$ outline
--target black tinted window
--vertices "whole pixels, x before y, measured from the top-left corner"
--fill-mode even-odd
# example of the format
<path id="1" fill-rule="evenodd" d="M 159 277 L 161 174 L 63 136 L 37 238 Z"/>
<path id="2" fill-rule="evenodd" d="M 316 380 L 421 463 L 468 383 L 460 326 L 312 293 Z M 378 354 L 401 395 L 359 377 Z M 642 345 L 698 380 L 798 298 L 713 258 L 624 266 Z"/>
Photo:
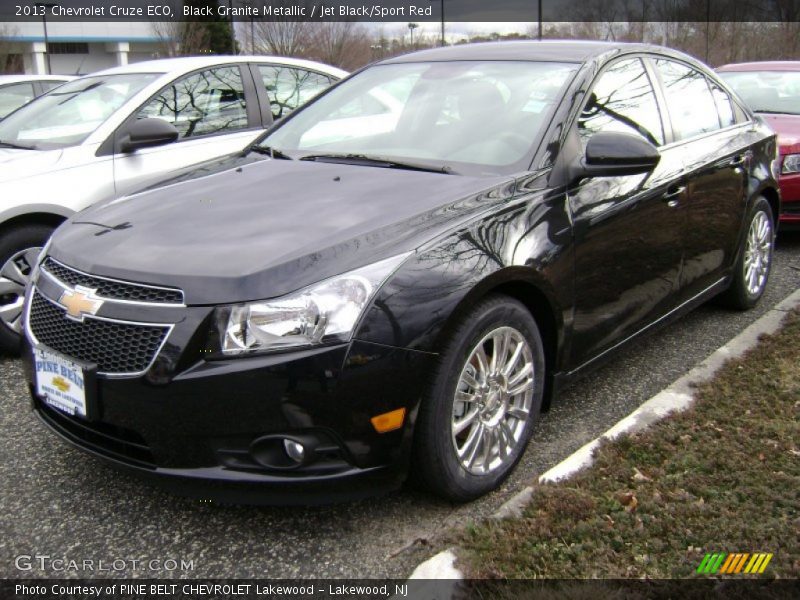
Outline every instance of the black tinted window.
<path id="1" fill-rule="evenodd" d="M 727 93 L 717 86 L 712 84 L 712 92 L 715 102 L 721 126 L 724 128 L 735 124 L 736 119 L 731 98 Z"/>
<path id="2" fill-rule="evenodd" d="M 585 142 L 593 133 L 611 131 L 638 134 L 656 146 L 663 145 L 664 137 L 661 119 L 653 89 L 641 60 L 637 58 L 620 61 L 612 65 L 602 73 L 593 88 L 588 101 L 579 119 L 579 133 Z"/>
<path id="3" fill-rule="evenodd" d="M 665 93 L 675 135 L 679 139 L 685 139 L 719 129 L 720 123 L 715 102 L 705 76 L 699 72 L 685 65 L 670 60 L 657 60 L 656 64 L 665 87 Z"/>

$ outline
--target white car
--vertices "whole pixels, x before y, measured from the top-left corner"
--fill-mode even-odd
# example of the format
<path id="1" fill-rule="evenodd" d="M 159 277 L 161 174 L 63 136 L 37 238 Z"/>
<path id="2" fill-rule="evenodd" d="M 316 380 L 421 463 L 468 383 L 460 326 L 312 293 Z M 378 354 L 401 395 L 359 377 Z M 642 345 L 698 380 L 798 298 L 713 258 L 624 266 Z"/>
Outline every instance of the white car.
<path id="1" fill-rule="evenodd" d="M 4 119 L 10 113 L 52 89 L 76 77 L 61 75 L 0 75 L 0 120 Z"/>
<path id="2" fill-rule="evenodd" d="M 324 64 L 288 58 L 256 56 L 208 56 L 147 61 L 101 71 L 67 83 L 14 112 L 0 122 L 0 348 L 13 352 L 17 348 L 24 289 L 39 252 L 55 227 L 72 214 L 96 202 L 135 191 L 182 168 L 244 149 L 269 125 L 348 74 L 344 71 Z"/>

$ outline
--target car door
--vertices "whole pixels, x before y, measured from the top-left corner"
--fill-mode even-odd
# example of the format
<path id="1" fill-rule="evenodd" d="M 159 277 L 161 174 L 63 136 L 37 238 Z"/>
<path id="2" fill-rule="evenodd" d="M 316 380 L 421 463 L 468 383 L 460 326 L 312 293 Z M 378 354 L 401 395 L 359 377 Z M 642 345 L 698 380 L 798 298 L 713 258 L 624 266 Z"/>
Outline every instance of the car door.
<path id="1" fill-rule="evenodd" d="M 732 100 L 728 94 L 698 70 L 676 60 L 658 59 L 654 61 L 656 71 L 663 85 L 675 137 L 674 150 L 679 150 L 685 164 L 688 185 L 686 203 L 687 221 L 684 268 L 681 274 L 681 286 L 684 299 L 692 298 L 717 283 L 724 275 L 723 271 L 735 261 L 739 234 L 746 206 L 746 181 L 750 157 L 746 127 L 738 124 Z"/>
<path id="2" fill-rule="evenodd" d="M 158 92 L 140 107 L 115 133 L 114 178 L 117 196 L 128 193 L 161 179 L 185 167 L 241 150 L 262 131 L 260 112 L 250 71 L 238 64 L 212 67 L 184 75 Z M 180 134 L 176 142 L 126 153 L 120 152 L 120 141 L 130 123 L 143 118 L 162 119 L 174 125 Z"/>
<path id="3" fill-rule="evenodd" d="M 602 70 L 591 87 L 575 127 L 584 149 L 589 138 L 599 132 L 616 131 L 640 136 L 661 150 L 661 159 L 653 172 L 640 175 L 584 179 L 568 188 L 568 201 L 573 221 L 575 249 L 575 294 L 571 362 L 575 366 L 585 363 L 675 308 L 683 253 L 684 208 L 685 182 L 682 176 L 683 163 L 679 155 L 667 147 L 669 126 L 660 108 L 651 70 L 641 57 L 617 59 Z"/>

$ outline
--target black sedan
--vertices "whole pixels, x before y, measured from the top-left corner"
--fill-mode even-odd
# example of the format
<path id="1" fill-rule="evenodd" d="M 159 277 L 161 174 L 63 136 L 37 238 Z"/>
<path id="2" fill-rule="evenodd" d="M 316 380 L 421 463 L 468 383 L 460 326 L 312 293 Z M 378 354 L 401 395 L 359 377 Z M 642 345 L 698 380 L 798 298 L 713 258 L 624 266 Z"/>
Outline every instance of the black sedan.
<path id="1" fill-rule="evenodd" d="M 466 501 L 496 488 L 521 457 L 540 413 L 562 388 L 630 340 L 716 296 L 739 310 L 754 306 L 768 282 L 778 204 L 775 137 L 708 68 L 685 55 L 655 46 L 602 43 L 513 42 L 428 50 L 372 64 L 276 125 L 246 151 L 198 166 L 148 190 L 87 209 L 61 226 L 43 251 L 26 298 L 26 352 L 32 407 L 43 422 L 66 440 L 94 454 L 192 494 L 249 502 L 320 502 L 396 487 L 410 474 L 429 489 L 450 500 Z M 154 126 L 142 144 L 159 144 L 170 137 Z"/>

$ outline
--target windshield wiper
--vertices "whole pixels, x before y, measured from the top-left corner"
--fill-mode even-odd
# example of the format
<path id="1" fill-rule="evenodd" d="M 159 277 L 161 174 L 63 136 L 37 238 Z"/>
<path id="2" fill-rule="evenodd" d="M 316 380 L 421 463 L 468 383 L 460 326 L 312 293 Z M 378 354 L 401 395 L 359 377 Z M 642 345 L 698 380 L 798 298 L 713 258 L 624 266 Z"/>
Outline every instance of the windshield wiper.
<path id="1" fill-rule="evenodd" d="M 253 152 L 265 155 L 275 159 L 290 160 L 294 159 L 280 150 L 270 147 L 254 145 L 247 150 L 246 153 Z"/>
<path id="2" fill-rule="evenodd" d="M 36 150 L 36 146 L 29 146 L 17 144 L 12 143 L 0 140 L 0 147 L 25 150 Z"/>
<path id="3" fill-rule="evenodd" d="M 753 112 L 757 113 L 768 114 L 779 114 L 796 115 L 800 114 L 800 113 L 796 113 L 784 110 L 780 110 L 758 109 L 753 109 Z"/>
<path id="4" fill-rule="evenodd" d="M 309 161 L 326 161 L 388 168 L 430 172 L 445 174 L 453 174 L 452 168 L 446 165 L 440 166 L 435 166 L 404 161 L 400 161 L 390 158 L 377 156 L 373 157 L 362 154 L 340 154 L 332 153 L 330 154 L 310 154 L 302 157 L 298 160 Z"/>

